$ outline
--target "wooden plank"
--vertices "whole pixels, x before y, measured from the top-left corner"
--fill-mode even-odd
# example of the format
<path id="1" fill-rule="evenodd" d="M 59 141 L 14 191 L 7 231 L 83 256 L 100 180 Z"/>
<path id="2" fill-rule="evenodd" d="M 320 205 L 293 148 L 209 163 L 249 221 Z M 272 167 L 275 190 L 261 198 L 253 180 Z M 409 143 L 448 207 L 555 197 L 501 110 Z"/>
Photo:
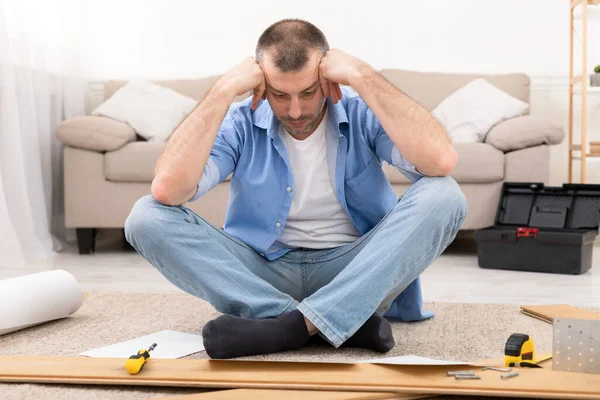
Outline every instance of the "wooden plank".
<path id="1" fill-rule="evenodd" d="M 525 314 L 549 323 L 553 323 L 553 319 L 556 317 L 567 318 L 600 320 L 600 314 L 588 311 L 580 308 L 565 304 L 555 304 L 553 305 L 523 306 L 521 306 L 521 312 Z"/>
<path id="2" fill-rule="evenodd" d="M 588 33 L 588 0 L 584 0 L 582 14 L 582 57 L 582 77 L 581 81 L 582 85 L 581 106 L 581 143 L 585 145 L 587 142 L 587 95 L 586 89 L 587 79 L 587 59 L 588 45 L 587 41 Z M 581 153 L 580 176 L 580 183 L 586 183 L 586 159 L 587 155 L 585 151 Z"/>
<path id="3" fill-rule="evenodd" d="M 229 390 L 225 390 L 178 396 L 165 398 L 169 400 L 254 400 L 272 399 L 277 400 L 284 398 L 287 400 L 330 400 L 363 399 L 378 399 L 403 400 L 423 399 L 438 396 L 436 395 L 385 392 L 382 393 L 370 392 L 346 392 L 287 390 L 240 389 L 233 389 Z M 496 358 L 480 361 L 479 364 L 489 366 L 504 366 L 504 358 Z M 548 358 L 544 361 L 537 363 L 543 366 L 551 357 L 551 353 L 542 356 Z"/>
<path id="4" fill-rule="evenodd" d="M 477 370 L 482 380 L 456 380 L 445 373 L 453 367 L 443 366 L 407 366 L 364 364 L 344 364 L 293 362 L 238 361 L 228 360 L 151 359 L 140 374 L 131 376 L 124 369 L 124 359 L 39 356 L 0 356 L 0 382 L 49 383 L 119 385 L 172 386 L 219 388 L 299 389 L 304 390 L 397 392 L 419 394 L 442 394 L 573 399 L 600 399 L 600 375 L 555 371 L 545 368 L 520 369 L 520 376 L 506 380 L 501 380 L 497 371 L 483 371 L 478 367 L 468 367 Z"/>
<path id="5" fill-rule="evenodd" d="M 569 82 L 571 82 L 574 74 L 573 59 L 574 46 L 573 42 L 574 34 L 574 11 L 572 6 L 570 12 L 570 19 L 569 17 L 570 25 L 570 41 Z M 568 142 L 570 146 L 573 145 L 573 105 L 574 101 L 573 96 L 573 85 L 569 83 L 569 101 L 568 124 Z M 573 164 L 573 156 L 572 151 L 568 151 L 568 182 L 572 184 Z"/>
<path id="6" fill-rule="evenodd" d="M 379 399 L 402 400 L 423 399 L 431 397 L 433 395 L 418 395 L 387 392 L 378 393 L 374 392 L 313 391 L 303 390 L 279 390 L 257 389 L 234 389 L 177 396 L 164 398 L 170 400 L 279 400 L 283 399 L 288 400 L 374 400 Z"/>

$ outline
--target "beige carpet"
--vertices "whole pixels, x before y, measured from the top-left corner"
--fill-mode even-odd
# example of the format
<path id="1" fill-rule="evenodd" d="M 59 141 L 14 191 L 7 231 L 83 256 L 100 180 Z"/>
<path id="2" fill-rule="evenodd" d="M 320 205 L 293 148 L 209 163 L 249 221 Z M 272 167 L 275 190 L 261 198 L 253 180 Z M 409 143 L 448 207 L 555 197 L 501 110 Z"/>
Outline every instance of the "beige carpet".
<path id="1" fill-rule="evenodd" d="M 207 303 L 185 294 L 156 294 L 90 293 L 79 311 L 69 318 L 5 335 L 0 337 L 0 355 L 46 355 L 75 356 L 84 351 L 130 339 L 167 329 L 199 334 L 203 325 L 218 315 Z M 537 351 L 551 351 L 552 325 L 521 314 L 517 305 L 490 305 L 447 303 L 427 303 L 426 308 L 435 312 L 436 316 L 432 320 L 416 323 L 393 323 L 396 346 L 387 356 L 413 354 L 427 357 L 468 361 L 502 356 L 505 342 L 512 332 L 529 333 L 534 339 Z M 145 388 L 60 385 L 0 384 L 0 399 L 52 398 L 69 399 L 105 399 L 167 397 L 171 395 L 201 392 L 197 389 L 149 387 Z M 315 346 L 296 351 L 253 358 L 273 360 L 342 360 L 381 357 L 378 353 L 354 349 L 337 349 Z M 200 352 L 186 358 L 207 358 L 206 353 Z M 447 396 L 438 398 L 454 399 L 459 397 Z"/>

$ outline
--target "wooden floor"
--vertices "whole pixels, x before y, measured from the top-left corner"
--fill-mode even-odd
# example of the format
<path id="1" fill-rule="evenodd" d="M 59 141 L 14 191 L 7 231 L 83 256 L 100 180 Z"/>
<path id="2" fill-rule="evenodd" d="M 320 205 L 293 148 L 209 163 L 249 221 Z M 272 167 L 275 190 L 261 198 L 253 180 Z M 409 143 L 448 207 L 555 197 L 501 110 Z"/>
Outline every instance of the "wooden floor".
<path id="1" fill-rule="evenodd" d="M 422 275 L 424 302 L 504 303 L 509 304 L 549 304 L 564 303 L 579 306 L 589 306 L 600 307 L 600 240 L 595 243 L 592 269 L 583 275 L 568 275 L 504 271 L 483 269 L 478 266 L 475 243 L 469 237 L 456 240 Z M 176 293 L 181 291 L 171 284 L 144 259 L 133 250 L 123 250 L 122 242 L 113 240 L 103 243 L 101 239 L 94 255 L 80 256 L 74 246 L 69 246 L 49 258 L 28 264 L 21 268 L 0 268 L 0 279 L 9 278 L 54 269 L 64 269 L 73 274 L 84 291 L 150 292 L 155 293 Z"/>

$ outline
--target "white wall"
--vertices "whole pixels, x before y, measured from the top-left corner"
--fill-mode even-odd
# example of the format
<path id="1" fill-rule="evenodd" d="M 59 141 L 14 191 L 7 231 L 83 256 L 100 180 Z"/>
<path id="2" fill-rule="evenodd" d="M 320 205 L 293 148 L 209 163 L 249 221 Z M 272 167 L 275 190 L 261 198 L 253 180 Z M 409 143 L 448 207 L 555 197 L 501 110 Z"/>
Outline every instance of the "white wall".
<path id="1" fill-rule="evenodd" d="M 568 56 L 569 0 L 437 0 L 419 1 L 309 0 L 294 2 L 281 1 L 117 0 L 88 0 L 85 69 L 91 78 L 140 77 L 192 77 L 221 72 L 246 56 L 252 55 L 258 36 L 270 24 L 284 17 L 298 17 L 308 19 L 324 31 L 331 45 L 358 56 L 378 68 L 391 67 L 425 70 L 466 71 L 520 71 L 536 74 L 568 74 Z"/>
<path id="2" fill-rule="evenodd" d="M 149 79 L 191 78 L 221 73 L 245 57 L 252 56 L 258 35 L 270 24 L 282 18 L 295 17 L 307 19 L 321 28 L 332 46 L 341 49 L 366 61 L 376 68 L 397 68 L 431 71 L 476 72 L 526 72 L 534 79 L 532 93 L 532 115 L 546 115 L 567 128 L 569 52 L 569 0 L 451 0 L 406 1 L 308 0 L 294 2 L 278 1 L 120 0 L 87 0 L 84 37 L 83 70 L 90 80 L 143 78 Z M 567 180 L 566 142 L 552 149 L 552 184 L 559 184 Z M 589 45 L 589 67 L 600 63 L 600 40 Z M 600 38 L 600 19 L 590 24 L 590 35 Z M 590 111 L 599 112 L 600 96 L 590 99 Z M 600 178 L 600 163 L 594 163 L 590 177 Z M 596 139 L 589 133 L 591 140 L 600 140 L 600 131 L 595 123 Z"/>

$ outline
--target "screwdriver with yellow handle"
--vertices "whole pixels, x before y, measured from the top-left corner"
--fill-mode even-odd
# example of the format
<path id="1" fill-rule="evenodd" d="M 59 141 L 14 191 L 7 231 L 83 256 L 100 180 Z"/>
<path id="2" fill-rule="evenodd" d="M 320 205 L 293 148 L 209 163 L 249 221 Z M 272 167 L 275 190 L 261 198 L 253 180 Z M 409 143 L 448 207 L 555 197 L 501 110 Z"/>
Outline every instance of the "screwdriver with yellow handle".
<path id="1" fill-rule="evenodd" d="M 150 357 L 149 352 L 153 350 L 158 344 L 154 343 L 146 350 L 140 350 L 137 354 L 130 356 L 125 365 L 126 370 L 132 375 L 139 373 L 147 361 Z"/>

